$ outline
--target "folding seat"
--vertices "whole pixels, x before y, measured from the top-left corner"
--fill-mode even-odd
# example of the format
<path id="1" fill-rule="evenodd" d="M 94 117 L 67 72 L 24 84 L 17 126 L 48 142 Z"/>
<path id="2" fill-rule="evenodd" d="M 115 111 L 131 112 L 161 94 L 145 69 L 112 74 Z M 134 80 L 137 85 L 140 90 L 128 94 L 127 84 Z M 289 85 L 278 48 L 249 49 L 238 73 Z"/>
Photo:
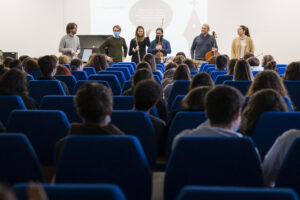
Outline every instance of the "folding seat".
<path id="1" fill-rule="evenodd" d="M 158 76 L 160 81 L 162 81 L 163 77 L 161 73 L 158 71 L 152 71 L 153 75 L 157 75 Z"/>
<path id="2" fill-rule="evenodd" d="M 54 152 L 55 145 L 58 140 L 66 136 L 70 128 L 69 122 L 64 112 L 60 111 L 40 110 L 24 110 L 26 111 L 18 110 L 14 110 L 10 115 L 7 122 L 7 132 L 17 132 L 24 133 L 28 138 L 32 144 L 37 153 L 39 159 L 42 165 L 49 166 L 55 165 Z"/>
<path id="3" fill-rule="evenodd" d="M 117 68 L 122 67 L 124 67 L 129 69 L 131 75 L 133 75 L 135 70 L 134 66 L 132 64 L 124 63 L 117 63 L 119 64 L 114 64 L 110 67 L 119 67 Z"/>
<path id="4" fill-rule="evenodd" d="M 213 71 L 216 71 L 216 67 L 210 67 L 206 69 L 206 73 L 210 73 L 209 74 Z"/>
<path id="5" fill-rule="evenodd" d="M 262 172 L 259 159 L 254 144 L 250 138 L 226 137 L 212 137 L 190 136 L 180 138 L 180 139 L 170 157 L 166 170 L 166 174 L 164 184 L 164 199 L 167 200 L 175 199 L 182 188 L 187 185 L 216 186 L 236 186 L 259 187 L 263 187 Z"/>
<path id="6" fill-rule="evenodd" d="M 94 67 L 84 67 L 83 69 L 87 74 L 88 76 L 92 74 L 96 74 L 96 71 Z"/>
<path id="7" fill-rule="evenodd" d="M 130 80 L 131 76 L 130 70 L 128 68 L 124 67 L 110 67 L 105 70 L 107 71 L 119 71 L 123 72 L 124 77 L 126 81 L 129 80 Z"/>
<path id="8" fill-rule="evenodd" d="M 120 83 L 121 87 L 123 87 L 125 80 L 125 79 L 124 75 L 122 71 L 115 71 L 103 70 L 97 73 L 98 74 L 109 74 L 116 75 Z"/>
<path id="9" fill-rule="evenodd" d="M 108 82 L 104 80 L 79 80 L 78 82 L 77 80 L 75 87 L 74 85 L 74 89 L 72 93 L 74 95 L 75 95 L 77 91 L 80 87 L 82 85 L 86 82 L 98 82 L 96 83 L 102 84 L 107 87 L 110 88 L 110 86 Z"/>
<path id="10" fill-rule="evenodd" d="M 0 111 L 1 109 L 0 116 L 0 121 L 5 125 L 9 116 L 9 115 L 13 110 L 18 109 L 26 110 L 26 107 L 21 97 L 16 95 L 0 95 Z"/>
<path id="11" fill-rule="evenodd" d="M 177 95 L 173 102 L 171 106 L 170 113 L 173 113 L 175 110 L 180 111 L 183 109 L 182 101 L 185 96 L 186 95 Z"/>
<path id="12" fill-rule="evenodd" d="M 113 110 L 132 110 L 134 105 L 134 100 L 133 96 L 113 96 Z"/>
<path id="13" fill-rule="evenodd" d="M 65 95 L 65 93 L 60 81 L 56 80 L 32 80 L 34 81 L 29 81 L 29 87 L 28 85 L 29 94 L 39 105 L 44 95 Z"/>
<path id="14" fill-rule="evenodd" d="M 225 70 L 221 70 L 223 71 L 212 71 L 211 75 L 212 81 L 213 79 L 214 83 L 219 75 L 224 75 L 228 72 Z"/>
<path id="15" fill-rule="evenodd" d="M 300 111 L 300 81 L 298 80 L 290 80 L 288 81 L 284 81 L 284 83 L 287 89 L 293 103 L 295 107 L 296 112 L 297 111 Z"/>
<path id="16" fill-rule="evenodd" d="M 199 72 L 203 72 L 204 71 L 204 67 L 209 63 L 205 62 L 202 62 L 199 69 Z"/>
<path id="17" fill-rule="evenodd" d="M 196 200 L 200 199 L 213 200 L 254 200 L 252 199 L 259 200 L 299 200 L 296 192 L 291 189 L 281 188 L 264 188 L 242 187 L 218 187 L 210 186 L 212 187 L 206 186 L 186 186 L 181 191 L 177 199 L 180 200 Z"/>
<path id="18" fill-rule="evenodd" d="M 128 80 L 130 81 L 126 81 L 123 86 L 122 91 L 123 92 L 131 88 L 132 86 L 132 80 Z"/>
<path id="19" fill-rule="evenodd" d="M 88 80 L 88 75 L 86 71 L 83 71 L 71 70 L 72 75 L 76 78 L 77 82 L 79 80 Z"/>
<path id="20" fill-rule="evenodd" d="M 169 108 L 170 108 L 172 104 L 174 99 L 175 99 L 177 95 L 183 95 L 187 94 L 189 90 L 190 82 L 189 80 L 179 80 L 175 81 L 170 94 L 168 98 L 168 102 Z"/>
<path id="21" fill-rule="evenodd" d="M 69 90 L 69 91 L 73 91 L 74 87 L 75 86 L 77 81 L 76 82 L 76 78 L 72 75 L 55 75 L 55 77 L 56 79 L 61 81 L 65 83 L 67 86 Z"/>
<path id="22" fill-rule="evenodd" d="M 218 84 L 223 84 L 226 80 L 230 80 L 230 82 L 233 78 L 233 75 L 218 75 L 216 78 L 215 82 L 216 86 Z"/>
<path id="23" fill-rule="evenodd" d="M 117 185 L 109 184 L 42 184 L 41 186 L 45 189 L 48 199 L 63 200 L 97 200 L 101 199 L 110 200 L 126 200 L 125 196 L 121 189 Z M 15 193 L 19 200 L 27 200 L 27 189 L 29 184 L 25 183 L 21 183 L 15 185 L 13 189 Z"/>
<path id="24" fill-rule="evenodd" d="M 34 79 L 36 79 L 41 76 L 41 71 L 40 70 L 37 70 L 33 71 L 28 71 L 26 72 L 34 77 Z"/>
<path id="25" fill-rule="evenodd" d="M 231 86 L 237 89 L 244 95 L 246 95 L 250 86 L 252 82 L 253 81 L 230 81 L 228 80 L 223 83 L 230 86 Z"/>
<path id="26" fill-rule="evenodd" d="M 58 110 L 63 111 L 66 115 L 70 123 L 71 122 L 82 122 L 82 119 L 78 116 L 74 103 L 74 96 L 70 96 L 50 95 L 46 95 L 48 96 L 44 96 L 41 102 L 40 109 L 47 110 Z"/>
<path id="27" fill-rule="evenodd" d="M 120 62 L 116 64 L 128 64 L 132 65 L 132 66 L 134 69 L 135 70 L 137 65 L 136 64 L 135 62 Z"/>
<path id="28" fill-rule="evenodd" d="M 57 167 L 55 183 L 106 183 L 118 185 L 122 190 L 128 199 L 137 200 L 145 199 L 146 200 L 150 200 L 151 198 L 152 181 L 150 168 L 142 148 L 137 138 L 130 136 L 92 136 L 71 136 L 67 138 L 60 153 Z"/>
<path id="29" fill-rule="evenodd" d="M 9 133 L 5 133 L 0 135 L 0 159 L 1 163 L 0 168 L 0 182 L 5 183 L 12 185 L 21 182 L 36 181 L 40 182 L 44 182 L 44 180 L 41 169 L 39 160 L 31 144 L 28 139 L 24 134 Z"/>
<path id="30" fill-rule="evenodd" d="M 68 64 L 61 64 L 66 67 L 70 70 L 70 65 Z"/>
<path id="31" fill-rule="evenodd" d="M 213 64 L 206 64 L 205 66 L 204 64 L 203 71 L 204 72 L 206 72 L 209 67 L 215 67 L 217 65 Z M 200 66 L 200 68 L 201 68 L 201 67 Z"/>
<path id="32" fill-rule="evenodd" d="M 278 74 L 281 76 L 283 76 L 285 72 L 286 68 L 287 67 L 278 67 Z"/>
<path id="33" fill-rule="evenodd" d="M 28 74 L 25 76 L 27 77 L 27 81 L 35 80 L 34 79 L 34 77 L 32 75 Z"/>
<path id="34" fill-rule="evenodd" d="M 109 84 L 112 91 L 113 95 L 120 95 L 121 93 L 121 86 L 119 81 L 116 75 L 112 75 L 108 74 L 108 75 L 101 74 L 97 74 L 95 75 L 90 75 L 88 80 L 98 80 L 107 81 Z"/>

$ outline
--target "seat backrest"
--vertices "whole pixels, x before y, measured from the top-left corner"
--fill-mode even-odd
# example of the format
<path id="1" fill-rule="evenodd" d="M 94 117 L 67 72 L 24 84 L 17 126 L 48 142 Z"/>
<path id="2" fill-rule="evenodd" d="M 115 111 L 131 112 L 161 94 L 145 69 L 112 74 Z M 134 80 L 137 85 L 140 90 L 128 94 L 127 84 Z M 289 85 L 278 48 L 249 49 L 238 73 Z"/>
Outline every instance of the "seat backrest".
<path id="1" fill-rule="evenodd" d="M 278 73 L 280 76 L 284 75 L 286 68 L 287 67 L 278 67 Z"/>
<path id="2" fill-rule="evenodd" d="M 36 79 L 41 76 L 41 71 L 40 70 L 37 70 L 33 71 L 28 71 L 26 72 L 34 77 L 34 79 Z"/>
<path id="3" fill-rule="evenodd" d="M 298 80 L 292 80 L 288 81 L 284 81 L 284 83 L 287 89 L 293 103 L 294 103 L 295 109 L 296 111 L 300 111 L 300 92 L 299 94 L 300 88 L 300 81 Z"/>
<path id="4" fill-rule="evenodd" d="M 163 77 L 161 73 L 158 71 L 152 71 L 153 75 L 157 75 L 158 76 L 160 81 L 162 81 Z"/>
<path id="5" fill-rule="evenodd" d="M 113 110 L 132 110 L 134 105 L 134 100 L 133 96 L 113 96 Z"/>
<path id="6" fill-rule="evenodd" d="M 66 136 L 70 128 L 68 120 L 64 112 L 60 111 L 40 110 L 29 110 L 25 111 L 19 110 L 14 110 L 10 115 L 7 122 L 7 132 L 20 132 L 25 134 L 29 139 L 37 153 L 37 154 L 42 165 L 55 165 L 54 152 L 54 148 L 57 141 L 62 138 Z"/>
<path id="7" fill-rule="evenodd" d="M 219 75 L 224 75 L 228 72 L 225 70 L 221 70 L 223 71 L 212 71 L 211 75 L 212 81 L 213 79 L 214 83 Z"/>
<path id="8" fill-rule="evenodd" d="M 15 109 L 21 109 L 26 110 L 26 107 L 21 97 L 16 95 L 0 95 L 0 111 L 1 109 L 0 116 L 0 121 L 5 125 L 9 116 L 10 113 Z"/>
<path id="9" fill-rule="evenodd" d="M 75 86 L 74 85 L 74 89 L 72 93 L 74 95 L 75 95 L 77 91 L 80 87 L 82 85 L 86 82 L 97 82 L 104 85 L 105 86 L 109 88 L 110 88 L 110 86 L 108 82 L 104 80 L 81 80 L 77 81 L 77 82 Z"/>
<path id="10" fill-rule="evenodd" d="M 27 77 L 27 81 L 35 80 L 34 79 L 34 77 L 32 75 L 28 74 L 25 76 Z"/>
<path id="11" fill-rule="evenodd" d="M 108 183 L 117 184 L 124 192 L 127 198 L 136 200 L 144 199 L 151 200 L 151 188 L 152 181 L 151 179 L 150 168 L 142 148 L 137 138 L 130 136 L 69 136 L 66 140 L 62 148 L 58 161 L 56 173 L 56 183 Z"/>
<path id="12" fill-rule="evenodd" d="M 252 72 L 254 78 L 258 73 L 259 73 L 262 71 L 254 70 Z"/>
<path id="13" fill-rule="evenodd" d="M 197 186 L 185 186 L 181 191 L 177 199 L 180 200 L 194 200 L 198 199 L 215 200 L 254 200 L 252 199 L 261 200 L 298 200 L 297 193 L 291 189 L 283 188 L 264 188 L 242 187 L 231 187 Z"/>
<path id="14" fill-rule="evenodd" d="M 95 75 L 91 75 L 89 76 L 89 80 L 100 80 L 107 81 L 109 84 L 112 91 L 113 95 L 120 95 L 121 91 L 121 86 L 119 81 L 116 75 L 108 74 L 97 74 Z"/>
<path id="15" fill-rule="evenodd" d="M 287 67 L 287 64 L 277 64 L 277 68 L 282 67 Z"/>
<path id="16" fill-rule="evenodd" d="M 131 76 L 130 71 L 127 67 L 110 67 L 105 70 L 107 71 L 119 71 L 123 72 L 123 73 L 125 80 L 130 80 Z"/>
<path id="17" fill-rule="evenodd" d="M 211 72 L 216 70 L 216 67 L 210 67 L 206 69 L 207 74 L 208 73 L 212 73 Z"/>
<path id="18" fill-rule="evenodd" d="M 216 77 L 215 84 L 222 84 L 227 80 L 232 80 L 233 79 L 233 75 L 219 75 Z"/>
<path id="19" fill-rule="evenodd" d="M 228 80 L 224 82 L 224 84 L 234 87 L 240 91 L 243 95 L 246 95 L 250 86 L 252 82 L 253 81 L 230 81 Z"/>
<path id="20" fill-rule="evenodd" d="M 122 88 L 125 81 L 124 73 L 121 71 L 116 71 L 118 70 L 114 71 L 103 70 L 97 73 L 100 74 L 111 74 L 116 75 L 120 83 L 120 84 Z"/>
<path id="21" fill-rule="evenodd" d="M 139 140 L 145 152 L 147 158 L 151 166 L 154 167 L 157 156 L 157 141 L 153 126 L 151 121 L 147 113 L 142 111 L 137 111 L 129 110 L 127 111 L 113 111 L 111 118 L 112 118 L 112 124 L 116 125 L 116 126 L 126 134 L 128 135 L 132 135 L 136 136 Z"/>
<path id="22" fill-rule="evenodd" d="M 71 70 L 72 75 L 76 78 L 77 82 L 79 80 L 87 80 L 88 79 L 88 75 L 86 71 L 83 71 Z"/>
<path id="23" fill-rule="evenodd" d="M 60 110 L 64 112 L 68 118 L 69 122 L 82 122 L 82 120 L 78 115 L 76 111 L 76 109 L 74 105 L 74 96 L 69 96 L 51 95 L 46 95 L 48 96 L 44 96 L 41 102 L 40 109 L 47 110 Z"/>
<path id="24" fill-rule="evenodd" d="M 63 88 L 61 84 L 58 80 L 32 80 L 34 81 L 29 81 L 29 87 L 28 85 L 29 94 L 39 105 L 44 95 L 65 95 L 64 89 Z"/>
<path id="25" fill-rule="evenodd" d="M 132 80 L 129 80 L 125 82 L 123 86 L 122 91 L 123 92 L 131 88 L 132 86 Z"/>
<path id="26" fill-rule="evenodd" d="M 252 137 L 260 153 L 262 158 L 264 158 L 265 153 L 266 154 L 273 144 L 278 136 L 279 136 L 286 131 L 290 129 L 300 129 L 300 123 L 298 123 L 300 120 L 300 112 L 266 112 L 262 113 L 257 123 L 256 124 Z"/>
<path id="27" fill-rule="evenodd" d="M 279 170 L 278 175 L 276 181 L 276 187 L 284 187 L 293 188 L 298 194 L 299 196 L 300 192 L 300 183 L 299 179 L 300 167 L 300 162 L 299 158 L 300 154 L 300 138 L 296 138 L 289 149 L 289 150 L 286 155 Z"/>
<path id="28" fill-rule="evenodd" d="M 119 64 L 114 64 L 110 67 L 125 67 L 129 69 L 131 75 L 133 75 L 135 70 L 135 69 L 131 64 L 125 63 L 117 63 Z"/>
<path id="29" fill-rule="evenodd" d="M 204 64 L 203 71 L 203 72 L 207 72 L 207 69 L 211 67 L 215 67 L 217 65 L 213 64 L 206 64 L 205 66 Z"/>
<path id="30" fill-rule="evenodd" d="M 0 134 L 0 158 L 1 162 L 0 169 L 0 179 L 2 183 L 12 184 L 11 185 L 21 182 L 36 181 L 43 182 L 44 180 L 41 169 L 39 160 L 32 146 L 27 137 L 23 134 L 8 133 L 6 134 Z"/>
<path id="31" fill-rule="evenodd" d="M 87 74 L 88 76 L 92 74 L 96 74 L 96 71 L 94 67 L 84 67 L 83 69 Z"/>
<path id="32" fill-rule="evenodd" d="M 199 71 L 202 72 L 204 71 L 204 67 L 209 63 L 205 62 L 202 62 L 200 66 Z"/>
<path id="33" fill-rule="evenodd" d="M 189 90 L 190 82 L 189 80 L 179 80 L 175 81 L 170 94 L 168 98 L 168 104 L 170 108 L 172 104 L 177 95 L 183 95 L 187 94 Z"/>
<path id="34" fill-rule="evenodd" d="M 183 186 L 188 185 L 225 186 L 250 186 L 263 187 L 262 172 L 259 159 L 255 149 L 254 144 L 250 138 L 226 137 L 210 137 L 190 136 L 180 138 L 174 150 L 171 155 L 166 169 L 166 173 L 164 185 L 164 199 L 167 200 L 175 199 Z"/>
<path id="35" fill-rule="evenodd" d="M 117 185 L 109 184 L 52 184 L 42 184 L 42 186 L 46 192 L 49 199 L 62 200 L 97 200 L 101 199 L 110 200 L 126 200 L 125 196 L 121 189 Z M 19 200 L 27 200 L 27 192 L 29 184 L 25 183 L 21 183 L 15 185 L 13 189 L 15 193 Z"/>
<path id="36" fill-rule="evenodd" d="M 66 67 L 70 70 L 70 65 L 68 64 L 61 64 Z"/>
<path id="37" fill-rule="evenodd" d="M 171 113 L 172 113 L 177 110 L 177 111 L 181 111 L 183 108 L 182 101 L 185 96 L 186 95 L 177 95 L 171 106 L 171 110 L 170 108 Z"/>
<path id="38" fill-rule="evenodd" d="M 69 91 L 73 91 L 75 85 L 77 81 L 76 80 L 75 76 L 71 75 L 55 75 L 55 77 L 56 79 L 64 82 L 67 86 L 69 90 Z"/>
<path id="39" fill-rule="evenodd" d="M 135 62 L 118 62 L 118 64 L 128 64 L 132 65 L 132 66 L 134 69 L 135 70 L 137 65 L 136 64 Z"/>
<path id="40" fill-rule="evenodd" d="M 156 67 L 160 67 L 164 70 L 162 71 L 165 71 L 165 65 L 163 64 L 156 64 Z"/>

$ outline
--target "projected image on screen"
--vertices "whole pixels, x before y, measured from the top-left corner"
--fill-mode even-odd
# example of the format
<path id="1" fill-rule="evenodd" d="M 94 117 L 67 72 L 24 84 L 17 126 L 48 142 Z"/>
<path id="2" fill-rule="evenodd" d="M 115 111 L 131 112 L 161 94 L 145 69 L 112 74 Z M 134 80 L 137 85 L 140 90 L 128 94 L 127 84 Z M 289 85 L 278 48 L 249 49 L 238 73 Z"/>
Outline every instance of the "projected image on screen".
<path id="1" fill-rule="evenodd" d="M 207 18 L 208 0 L 184 0 L 186 1 L 178 0 L 132 0 L 128 1 L 120 0 L 91 0 L 91 34 L 110 35 L 112 34 L 112 27 L 117 24 L 122 27 L 121 36 L 125 38 L 128 46 L 130 41 L 134 36 L 136 27 L 141 24 L 146 30 L 152 30 L 150 37 L 151 42 L 155 37 L 155 29 L 162 26 L 164 30 L 164 38 L 170 41 L 172 51 L 171 55 L 175 55 L 177 52 L 181 51 L 185 52 L 187 56 L 190 56 L 190 48 L 194 37 L 200 34 L 201 29 L 201 25 L 207 22 Z"/>

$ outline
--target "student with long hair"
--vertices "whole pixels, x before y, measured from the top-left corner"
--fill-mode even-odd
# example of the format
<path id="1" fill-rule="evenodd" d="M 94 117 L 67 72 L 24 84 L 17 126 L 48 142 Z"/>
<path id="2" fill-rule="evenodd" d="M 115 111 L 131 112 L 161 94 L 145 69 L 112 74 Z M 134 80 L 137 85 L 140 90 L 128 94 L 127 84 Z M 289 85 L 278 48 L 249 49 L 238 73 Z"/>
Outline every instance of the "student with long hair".
<path id="1" fill-rule="evenodd" d="M 293 62 L 289 64 L 288 65 L 286 68 L 285 74 L 283 78 L 285 80 L 300 80 L 300 62 Z"/>
<path id="2" fill-rule="evenodd" d="M 254 45 L 252 40 L 250 36 L 250 33 L 248 27 L 242 25 L 237 29 L 238 37 L 235 38 L 232 43 L 231 52 L 231 58 L 235 58 L 239 59 L 244 57 L 247 53 L 254 53 Z"/>
<path id="3" fill-rule="evenodd" d="M 139 26 L 136 28 L 135 37 L 131 40 L 129 50 L 129 56 L 132 56 L 131 61 L 137 63 L 139 63 L 143 58 L 146 53 L 146 46 L 150 47 L 150 42 L 149 38 L 150 30 L 148 30 L 145 38 L 145 32 L 143 26 Z"/>
<path id="4" fill-rule="evenodd" d="M 101 54 L 94 54 L 89 60 L 86 64 L 85 66 L 88 67 L 94 67 L 97 73 L 98 72 L 104 70 L 106 70 L 107 66 L 107 63 L 105 55 Z"/>
<path id="5" fill-rule="evenodd" d="M 235 65 L 233 75 L 233 80 L 245 80 L 252 81 L 253 79 L 253 75 L 251 71 L 249 63 L 242 59 L 240 60 L 238 60 Z"/>

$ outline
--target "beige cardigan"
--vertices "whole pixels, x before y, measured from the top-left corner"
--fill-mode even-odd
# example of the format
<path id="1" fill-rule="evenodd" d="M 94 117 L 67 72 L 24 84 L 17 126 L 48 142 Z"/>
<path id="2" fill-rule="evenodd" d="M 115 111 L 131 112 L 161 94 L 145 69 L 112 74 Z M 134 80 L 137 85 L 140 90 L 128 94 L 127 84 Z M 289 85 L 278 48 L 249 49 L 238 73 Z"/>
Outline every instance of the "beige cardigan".
<path id="1" fill-rule="evenodd" d="M 232 43 L 231 52 L 231 59 L 236 58 L 236 59 L 240 59 L 241 47 L 241 42 L 240 37 L 238 37 L 234 39 Z M 250 53 L 254 54 L 254 45 L 252 40 L 251 37 L 246 36 L 246 45 L 243 57 L 246 53 Z"/>

